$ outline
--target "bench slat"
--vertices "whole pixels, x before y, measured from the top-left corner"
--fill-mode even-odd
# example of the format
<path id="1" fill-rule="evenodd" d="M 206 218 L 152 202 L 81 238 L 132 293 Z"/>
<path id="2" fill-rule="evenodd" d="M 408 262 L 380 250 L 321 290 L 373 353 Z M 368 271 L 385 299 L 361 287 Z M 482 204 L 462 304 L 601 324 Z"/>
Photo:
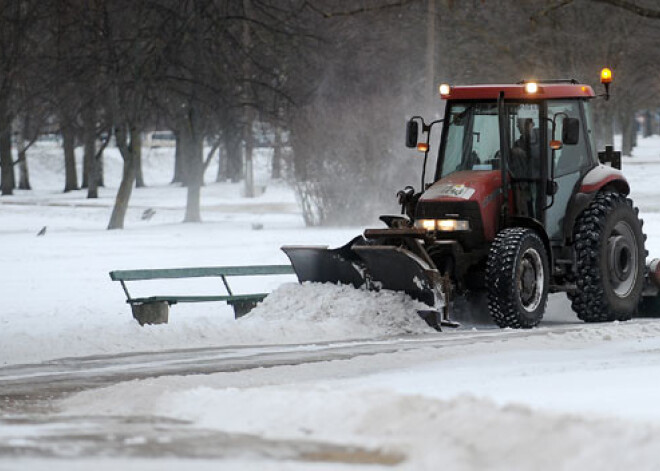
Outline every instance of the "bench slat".
<path id="1" fill-rule="evenodd" d="M 182 296 L 175 295 L 161 296 L 154 296 L 138 298 L 132 298 L 126 301 L 131 304 L 140 304 L 156 302 L 167 302 L 171 304 L 182 302 L 196 302 L 219 301 L 225 301 L 229 303 L 245 301 L 262 301 L 269 293 L 255 293 L 257 294 L 234 295 L 230 296 L 226 295 Z"/>
<path id="2" fill-rule="evenodd" d="M 291 265 L 258 265 L 256 266 L 236 266 L 214 267 L 177 268 L 165 269 L 114 270 L 110 272 L 110 276 L 113 281 L 132 281 L 158 279 L 205 277 L 236 276 L 280 275 L 291 274 L 295 274 Z"/>

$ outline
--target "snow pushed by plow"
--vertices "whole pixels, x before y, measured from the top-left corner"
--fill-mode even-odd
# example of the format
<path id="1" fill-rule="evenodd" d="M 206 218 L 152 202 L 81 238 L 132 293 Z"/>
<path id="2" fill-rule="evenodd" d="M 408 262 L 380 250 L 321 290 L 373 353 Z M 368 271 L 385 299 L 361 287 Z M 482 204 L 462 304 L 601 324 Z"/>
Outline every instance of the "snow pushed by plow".
<path id="1" fill-rule="evenodd" d="M 243 319 L 239 320 L 242 328 L 248 324 L 258 330 L 262 324 L 270 329 L 276 326 L 281 327 L 283 336 L 295 336 L 297 341 L 311 340 L 310 335 L 328 340 L 389 336 L 403 334 L 418 334 L 435 332 L 416 314 L 417 310 L 429 309 L 425 304 L 413 300 L 403 293 L 386 290 L 375 292 L 342 285 L 311 283 L 300 284 L 288 283 L 276 289 Z"/>

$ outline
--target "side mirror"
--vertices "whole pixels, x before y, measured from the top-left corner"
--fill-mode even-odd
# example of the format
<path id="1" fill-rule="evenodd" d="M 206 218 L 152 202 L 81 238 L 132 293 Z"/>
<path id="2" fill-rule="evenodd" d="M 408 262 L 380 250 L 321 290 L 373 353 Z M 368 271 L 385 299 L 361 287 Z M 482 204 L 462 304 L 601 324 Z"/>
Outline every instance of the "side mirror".
<path id="1" fill-rule="evenodd" d="M 575 145 L 579 142 L 580 130 L 580 123 L 579 119 L 575 118 L 566 117 L 563 119 L 562 132 L 562 143 L 565 145 Z"/>
<path id="2" fill-rule="evenodd" d="M 417 148 L 419 130 L 419 126 L 417 122 L 413 120 L 407 121 L 406 132 L 406 147 L 411 148 Z"/>

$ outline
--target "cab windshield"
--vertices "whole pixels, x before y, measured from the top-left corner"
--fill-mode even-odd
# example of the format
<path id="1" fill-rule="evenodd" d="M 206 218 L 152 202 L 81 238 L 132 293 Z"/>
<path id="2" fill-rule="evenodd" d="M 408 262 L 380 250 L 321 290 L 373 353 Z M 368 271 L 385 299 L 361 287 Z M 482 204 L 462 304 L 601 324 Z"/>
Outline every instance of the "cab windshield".
<path id="1" fill-rule="evenodd" d="M 465 103 L 451 103 L 446 124 L 447 128 L 437 178 L 442 178 L 455 172 L 469 170 L 475 171 L 500 169 L 500 140 L 497 102 L 467 102 Z M 540 144 L 539 124 L 540 120 L 538 103 L 509 103 L 505 104 L 509 131 L 508 139 L 512 148 L 520 147 L 531 161 L 539 162 L 538 155 Z"/>
<path id="2" fill-rule="evenodd" d="M 452 104 L 449 112 L 448 126 L 444 148 L 444 157 L 441 161 L 441 171 L 439 177 L 444 177 L 452 173 L 463 170 L 492 170 L 499 158 L 500 141 L 498 116 L 496 103 L 465 103 L 463 104 Z"/>

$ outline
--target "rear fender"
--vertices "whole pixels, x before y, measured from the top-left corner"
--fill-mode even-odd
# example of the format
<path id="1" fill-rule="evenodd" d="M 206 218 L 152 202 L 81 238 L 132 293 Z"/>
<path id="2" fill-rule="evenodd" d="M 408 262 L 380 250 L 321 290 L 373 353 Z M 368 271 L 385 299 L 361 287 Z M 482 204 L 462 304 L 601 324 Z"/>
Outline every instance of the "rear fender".
<path id="1" fill-rule="evenodd" d="M 603 190 L 611 189 L 626 195 L 630 193 L 630 187 L 625 177 L 621 171 L 611 167 L 603 165 L 598 165 L 585 174 L 582 180 L 579 193 L 596 193 Z"/>
<path id="2" fill-rule="evenodd" d="M 564 225 L 564 239 L 571 242 L 573 236 L 575 221 L 579 216 L 589 205 L 600 191 L 614 191 L 626 195 L 630 194 L 630 186 L 621 171 L 611 167 L 603 165 L 598 165 L 585 174 L 576 192 L 571 199 L 567 209 Z"/>

